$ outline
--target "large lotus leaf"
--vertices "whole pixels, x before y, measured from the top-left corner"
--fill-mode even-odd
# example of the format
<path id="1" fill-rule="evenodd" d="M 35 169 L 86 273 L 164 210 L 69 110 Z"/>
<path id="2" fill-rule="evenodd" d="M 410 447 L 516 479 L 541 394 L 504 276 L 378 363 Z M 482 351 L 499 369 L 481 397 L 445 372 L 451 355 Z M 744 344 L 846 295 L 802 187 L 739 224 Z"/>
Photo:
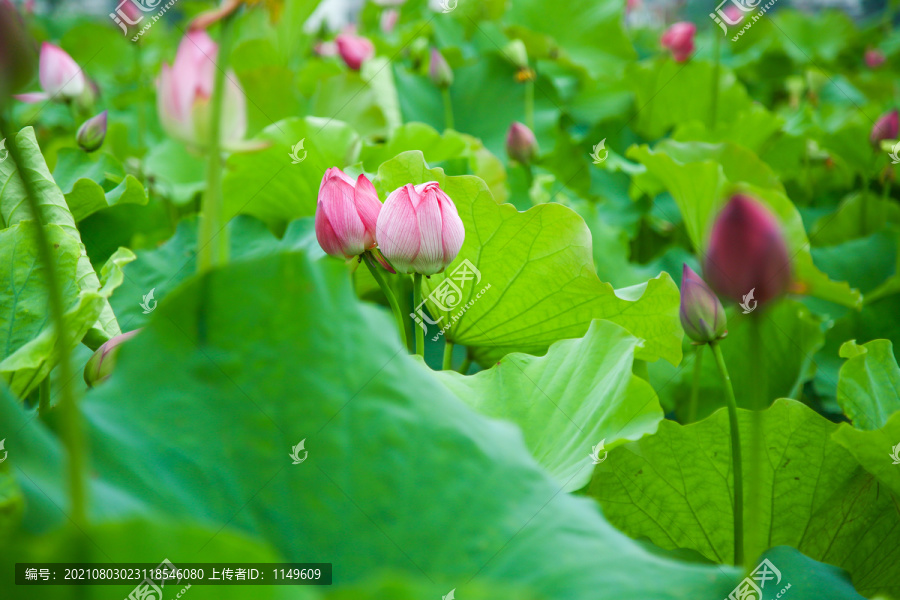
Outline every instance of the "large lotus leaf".
<path id="1" fill-rule="evenodd" d="M 184 205 L 190 203 L 205 187 L 205 164 L 202 157 L 190 152 L 183 144 L 174 140 L 167 139 L 149 150 L 143 162 L 143 168 L 148 177 L 152 178 L 154 190 L 167 197 L 174 203 L 178 205 Z"/>
<path id="2" fill-rule="evenodd" d="M 695 120 L 708 123 L 712 112 L 712 85 L 715 68 L 710 62 L 693 60 L 686 63 L 679 63 L 667 58 L 658 57 L 629 65 L 627 77 L 635 92 L 637 109 L 636 128 L 649 139 L 660 138 L 677 125 Z M 751 106 L 751 100 L 744 88 L 730 70 L 722 68 L 719 77 L 718 121 L 725 122 L 735 119 L 737 115 Z"/>
<path id="3" fill-rule="evenodd" d="M 57 361 L 55 350 L 57 334 L 50 321 L 46 289 L 46 270 L 38 251 L 36 225 L 33 221 L 23 221 L 0 232 L 0 281 L 5 282 L 0 295 L 0 377 L 15 395 L 24 398 L 44 380 Z M 98 318 L 105 299 L 96 292 L 81 293 L 76 282 L 76 275 L 81 255 L 81 245 L 57 225 L 50 225 L 45 228 L 60 282 L 70 348 L 74 347 Z"/>
<path id="4" fill-rule="evenodd" d="M 549 600 L 644 598 L 724 597 L 739 579 L 732 568 L 683 564 L 651 554 L 606 523 L 589 500 L 568 495 L 534 463 L 516 427 L 477 414 L 449 392 L 427 367 L 407 356 L 398 339 L 383 334 L 393 326 L 388 311 L 358 302 L 340 261 L 315 261 L 300 253 L 279 253 L 262 259 L 233 264 L 183 285 L 161 304 L 142 333 L 122 347 L 114 376 L 83 398 L 81 406 L 92 458 L 90 519 L 99 524 L 162 511 L 172 518 L 262 539 L 289 562 L 324 558 L 334 563 L 343 583 L 352 584 L 386 569 L 428 577 L 438 595 L 455 587 L 461 599 L 468 581 L 518 584 Z M 46 529 L 66 522 L 58 510 L 62 462 L 57 445 L 37 422 L 21 427 L 28 417 L 10 400 L 0 401 L 0 418 L 14 425 L 18 474 L 35 514 L 27 522 Z M 170 557 L 196 551 L 196 544 L 170 536 Z M 303 463 L 292 465 L 291 448 L 303 440 Z"/>
<path id="5" fill-rule="evenodd" d="M 75 277 L 81 292 L 96 292 L 102 286 L 81 243 L 81 238 L 63 194 L 48 170 L 32 127 L 26 127 L 17 134 L 15 141 L 42 213 L 42 221 L 46 224 L 57 225 L 77 242 L 81 249 Z M 23 182 L 12 160 L 0 161 L 0 222 L 7 227 L 32 218 Z M 100 317 L 89 332 L 91 346 L 122 332 L 108 302 L 103 299 Z"/>
<path id="6" fill-rule="evenodd" d="M 594 446 L 604 443 L 598 451 L 598 458 L 604 457 L 603 448 L 611 448 L 626 440 L 634 440 L 655 431 L 663 415 L 653 389 L 646 381 L 632 374 L 633 356 L 640 342 L 623 328 L 608 321 L 594 321 L 584 338 L 556 342 L 543 358 L 515 353 L 506 356 L 494 366 L 469 377 L 450 371 L 440 371 L 435 374 L 461 400 L 485 415 L 511 421 L 522 429 L 526 444 L 540 465 L 548 471 L 569 491 L 580 489 L 590 481 L 593 462 L 590 457 Z"/>
<path id="7" fill-rule="evenodd" d="M 548 5 L 541 0 L 521 0 L 512 3 L 505 20 L 510 24 L 552 37 L 565 56 L 594 74 L 598 74 L 621 68 L 622 62 L 635 58 L 635 52 L 623 28 L 624 4 L 612 1 L 600 2 L 589 0 L 576 0 L 566 5 L 566 10 L 548 10 Z"/>
<path id="8" fill-rule="evenodd" d="M 111 296 L 111 302 L 125 330 L 129 331 L 145 325 L 151 316 L 142 306 L 143 297 L 153 291 L 153 301 L 146 306 L 159 305 L 170 292 L 196 272 L 197 218 L 186 218 L 180 222 L 173 236 L 158 248 L 137 251 L 133 264 L 123 264 L 120 260 L 117 266 L 124 267 L 122 286 Z M 230 260 L 235 261 L 272 254 L 280 249 L 305 249 L 312 255 L 319 257 L 324 255 L 315 238 L 313 221 L 309 218 L 291 222 L 281 240 L 276 239 L 262 222 L 247 216 L 238 216 L 229 222 Z"/>
<path id="9" fill-rule="evenodd" d="M 319 186 L 326 168 L 337 166 L 341 167 L 355 162 L 359 144 L 358 135 L 342 122 L 309 117 L 304 119 L 290 118 L 271 125 L 261 132 L 257 139 L 270 143 L 269 147 L 259 151 L 234 154 L 228 159 L 228 171 L 223 182 L 226 215 L 230 217 L 239 214 L 249 214 L 272 224 L 282 224 L 299 217 L 314 215 Z M 303 141 L 296 155 L 302 162 L 294 163 L 291 155 L 293 146 Z"/>
<path id="10" fill-rule="evenodd" d="M 851 454 L 830 437 L 838 427 L 795 400 L 780 399 L 761 415 L 764 435 L 760 486 L 754 490 L 745 488 L 745 498 L 754 493 L 761 501 L 761 523 L 746 523 L 746 527 L 764 533 L 766 546 L 791 545 L 811 558 L 847 569 L 858 591 L 866 596 L 879 592 L 897 595 L 900 578 L 900 545 L 885 543 L 885 533 L 900 527 L 896 496 L 858 464 Z M 614 449 L 596 470 L 589 492 L 598 499 L 608 519 L 632 537 L 644 536 L 664 548 L 690 548 L 717 562 L 733 561 L 733 524 L 731 452 L 727 412 L 723 408 L 703 421 L 685 426 L 663 420 L 656 434 Z M 752 443 L 748 435 L 753 417 L 749 411 L 739 410 L 745 475 L 750 472 Z"/>
<path id="11" fill-rule="evenodd" d="M 101 154 L 94 158 L 80 150 L 68 149 L 61 149 L 58 154 L 57 162 L 53 176 L 63 193 L 74 220 L 78 222 L 98 211 L 119 204 L 130 204 L 145 205 L 148 201 L 146 193 L 140 182 L 134 177 L 125 173 L 121 165 L 110 154 Z"/>
<path id="12" fill-rule="evenodd" d="M 856 429 L 867 430 L 877 429 L 884 426 L 890 416 L 900 410 L 900 370 L 893 352 L 893 344 L 888 340 L 875 340 L 860 346 L 852 340 L 845 343 L 840 349 L 840 356 L 847 359 L 840 371 L 837 389 L 837 401 Z"/>
<path id="13" fill-rule="evenodd" d="M 428 169 L 420 152 L 406 152 L 381 165 L 375 185 L 385 192 L 407 184 L 436 180 L 455 202 L 466 230 L 465 242 L 456 260 L 444 272 L 425 281 L 424 296 L 435 292 L 427 307 L 439 325 L 428 326 L 428 336 L 437 335 L 438 328 L 451 322 L 446 339 L 469 346 L 480 363 L 487 364 L 510 352 L 542 353 L 556 340 L 583 336 L 593 319 L 605 319 L 617 323 L 645 342 L 635 356 L 646 361 L 663 358 L 676 365 L 681 358 L 681 329 L 678 317 L 679 292 L 667 272 L 640 285 L 618 290 L 598 279 L 593 266 L 590 232 L 580 215 L 560 204 L 542 204 L 522 213 L 509 204 L 497 205 L 482 181 L 472 176 L 447 177 L 441 169 Z M 453 305 L 440 293 L 463 278 L 453 274 L 467 260 L 481 275 L 465 282 Z M 470 302 L 474 303 L 457 319 L 458 313 Z M 435 301 L 441 297 L 445 311 Z"/>
<path id="14" fill-rule="evenodd" d="M 730 143 L 716 144 L 664 141 L 652 150 L 646 145 L 631 148 L 627 153 L 628 157 L 640 161 L 647 169 L 647 175 L 638 178 L 639 183 L 652 189 L 652 184 L 656 181 L 672 194 L 684 220 L 686 228 L 695 249 L 699 251 L 705 248 L 715 218 L 735 184 L 742 184 L 740 189 L 762 201 L 780 220 L 787 241 L 795 279 L 806 293 L 836 303 L 859 309 L 862 304 L 861 294 L 846 283 L 832 281 L 813 264 L 809 249 L 809 242 L 799 213 L 787 196 L 771 169 L 750 151 Z"/>
<path id="15" fill-rule="evenodd" d="M 833 438 L 850 452 L 864 468 L 889 487 L 895 496 L 900 497 L 900 438 L 900 411 L 892 414 L 880 428 L 872 430 L 861 430 L 843 422 L 834 434 Z"/>

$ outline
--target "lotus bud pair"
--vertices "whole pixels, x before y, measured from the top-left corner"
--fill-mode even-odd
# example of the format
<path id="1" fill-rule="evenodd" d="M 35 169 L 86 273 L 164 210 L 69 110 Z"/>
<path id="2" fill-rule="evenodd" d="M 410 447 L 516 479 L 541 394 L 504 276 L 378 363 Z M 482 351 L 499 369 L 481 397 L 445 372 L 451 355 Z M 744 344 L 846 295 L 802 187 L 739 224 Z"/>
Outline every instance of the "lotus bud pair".
<path id="1" fill-rule="evenodd" d="M 117 360 L 121 345 L 138 334 L 142 329 L 137 329 L 114 337 L 101 345 L 88 361 L 84 370 L 84 381 L 91 387 L 109 378 L 113 371 Z"/>
<path id="2" fill-rule="evenodd" d="M 696 31 L 696 27 L 693 23 L 685 22 L 677 22 L 668 28 L 661 38 L 661 46 L 669 50 L 673 58 L 677 62 L 686 62 L 694 51 L 694 38 Z"/>
<path id="3" fill-rule="evenodd" d="M 160 121 L 167 134 L 194 148 L 201 148 L 207 145 L 210 137 L 212 114 L 211 101 L 214 84 L 218 46 L 203 29 L 187 33 L 180 43 L 172 66 L 163 63 L 157 86 L 157 108 Z M 224 93 L 220 124 L 220 142 L 223 148 L 234 149 L 240 147 L 247 128 L 245 96 L 232 71 L 224 77 Z"/>
<path id="4" fill-rule="evenodd" d="M 464 228 L 453 201 L 441 190 L 437 181 L 416 185 L 409 184 L 393 191 L 382 206 L 371 182 L 362 174 L 355 182 L 338 168 L 334 167 L 327 170 L 320 187 L 315 222 L 316 235 L 320 245 L 327 254 L 349 259 L 377 247 L 396 272 L 429 275 L 443 271 L 454 259 L 460 250 L 464 237 Z"/>

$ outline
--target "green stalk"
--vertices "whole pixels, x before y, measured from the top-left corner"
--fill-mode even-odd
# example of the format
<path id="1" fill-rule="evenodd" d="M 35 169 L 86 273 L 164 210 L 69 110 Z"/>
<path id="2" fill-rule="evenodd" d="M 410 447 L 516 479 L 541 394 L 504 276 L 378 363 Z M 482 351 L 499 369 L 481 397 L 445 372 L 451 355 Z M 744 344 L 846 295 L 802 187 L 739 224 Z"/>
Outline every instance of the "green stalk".
<path id="1" fill-rule="evenodd" d="M 443 359 L 443 364 L 442 366 L 443 370 L 452 370 L 452 358 L 454 346 L 453 342 L 445 339 L 445 345 Z"/>
<path id="2" fill-rule="evenodd" d="M 413 276 L 413 286 L 414 306 L 417 307 L 422 303 L 421 291 L 422 275 L 416 272 Z M 416 345 L 416 353 L 424 358 L 424 332 L 421 327 L 416 327 L 415 331 Z"/>
<path id="3" fill-rule="evenodd" d="M 472 357 L 467 353 L 458 371 L 460 374 L 466 375 L 472 363 Z"/>
<path id="4" fill-rule="evenodd" d="M 729 416 L 734 484 L 734 559 L 735 565 L 742 565 L 744 561 L 743 556 L 744 543 L 743 538 L 743 484 L 741 446 L 740 435 L 738 423 L 737 406 L 732 384 L 718 342 L 712 340 L 709 344 L 713 352 L 719 372 L 726 390 L 727 407 Z"/>
<path id="5" fill-rule="evenodd" d="M 525 94 L 525 117 L 528 128 L 534 131 L 534 89 L 535 85 L 534 78 L 529 78 L 526 83 Z"/>
<path id="6" fill-rule="evenodd" d="M 228 232 L 224 222 L 224 209 L 222 193 L 222 161 L 220 143 L 222 106 L 225 93 L 225 74 L 227 70 L 231 51 L 233 22 L 236 12 L 225 17 L 221 22 L 221 36 L 217 58 L 217 66 L 214 79 L 214 90 L 211 100 L 211 117 L 206 180 L 206 189 L 203 196 L 198 241 L 198 272 L 203 273 L 213 268 L 227 264 L 229 252 Z"/>
<path id="7" fill-rule="evenodd" d="M 719 91 L 720 63 L 721 37 L 715 36 L 714 68 L 713 72 L 712 83 L 711 114 L 711 123 L 710 130 L 711 132 L 715 130 L 717 119 L 717 112 Z"/>
<path id="8" fill-rule="evenodd" d="M 442 94 L 444 109 L 445 129 L 455 129 L 452 102 L 449 90 L 449 88 L 445 87 L 442 90 Z"/>
<path id="9" fill-rule="evenodd" d="M 868 215 L 868 195 L 870 184 L 868 175 L 864 175 L 863 195 L 861 199 L 860 234 L 866 236 Z"/>
<path id="10" fill-rule="evenodd" d="M 3 138 L 8 140 L 8 152 L 15 165 L 23 185 L 28 206 L 35 222 L 39 256 L 44 266 L 51 317 L 56 333 L 55 354 L 58 358 L 58 365 L 60 381 L 71 382 L 73 370 L 68 345 L 69 338 L 64 317 L 64 307 L 59 276 L 50 248 L 49 240 L 43 227 L 43 216 L 34 187 L 26 175 L 15 134 L 10 128 L 7 119 L 0 114 L 0 130 Z M 78 528 L 83 530 L 87 527 L 86 492 L 85 476 L 87 460 L 87 450 L 73 386 L 66 384 L 59 389 L 58 409 L 60 414 L 62 439 L 67 451 L 67 474 L 70 505 L 69 517 Z"/>
<path id="11" fill-rule="evenodd" d="M 761 318 L 758 312 L 750 317 L 750 350 L 749 357 L 752 367 L 751 371 L 754 390 L 751 419 L 750 437 L 751 443 L 750 469 L 748 484 L 751 490 L 760 490 L 762 482 L 763 454 L 763 435 L 762 414 L 768 399 L 767 380 L 762 343 Z M 758 494 L 754 493 L 749 495 L 747 518 L 751 525 L 748 530 L 752 532 L 748 544 L 750 555 L 757 556 L 765 549 L 760 535 L 762 519 Z"/>
<path id="12" fill-rule="evenodd" d="M 401 310 L 401 315 L 408 315 L 412 317 L 414 308 L 410 306 L 410 290 L 408 289 L 411 279 L 402 276 L 394 278 L 397 290 L 397 297 Z M 411 318 L 409 319 L 404 319 L 404 329 L 405 335 L 403 336 L 407 344 L 407 350 L 410 354 L 414 352 L 414 335 L 411 328 L 420 328 Z"/>
<path id="13" fill-rule="evenodd" d="M 380 267 L 375 261 L 374 257 L 367 250 L 362 256 L 370 272 L 380 287 L 391 307 L 392 312 L 395 318 L 401 338 L 406 347 L 408 344 L 404 318 L 395 294 L 388 283 L 385 279 Z"/>
<path id="14" fill-rule="evenodd" d="M 697 346 L 696 354 L 694 364 L 693 378 L 687 418 L 686 423 L 692 423 L 696 421 L 698 406 L 698 399 L 703 351 L 705 345 L 702 344 Z"/>
<path id="15" fill-rule="evenodd" d="M 38 414 L 45 417 L 50 407 L 50 376 L 48 375 L 39 385 L 39 399 Z"/>

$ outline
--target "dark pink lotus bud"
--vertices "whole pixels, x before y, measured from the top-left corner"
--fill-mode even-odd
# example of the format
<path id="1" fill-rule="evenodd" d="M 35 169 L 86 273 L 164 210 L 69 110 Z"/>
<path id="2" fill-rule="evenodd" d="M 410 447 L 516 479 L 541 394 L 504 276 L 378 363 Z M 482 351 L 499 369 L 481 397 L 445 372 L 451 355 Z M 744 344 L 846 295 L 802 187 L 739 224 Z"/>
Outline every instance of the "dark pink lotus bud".
<path id="1" fill-rule="evenodd" d="M 359 255 L 375 246 L 376 222 L 382 206 L 374 187 L 363 173 L 355 182 L 336 166 L 325 171 L 319 190 L 315 220 L 315 229 L 318 242 L 324 251 L 333 256 L 349 258 Z"/>
<path id="2" fill-rule="evenodd" d="M 139 333 L 142 329 L 138 329 L 113 337 L 98 348 L 86 364 L 84 371 L 84 379 L 90 388 L 105 380 L 111 375 L 117 361 L 117 356 L 120 349 L 120 345 L 133 337 Z"/>
<path id="3" fill-rule="evenodd" d="M 506 142 L 506 147 L 509 157 L 525 165 L 529 165 L 538 154 L 538 145 L 534 133 L 525 125 L 519 122 L 513 122 L 508 131 Z"/>
<path id="4" fill-rule="evenodd" d="M 886 61 L 886 56 L 879 50 L 870 48 L 866 50 L 864 57 L 866 65 L 872 69 L 878 68 L 880 66 Z"/>
<path id="5" fill-rule="evenodd" d="M 900 131 L 900 113 L 895 109 L 886 113 L 879 118 L 874 125 L 870 136 L 870 140 L 873 145 L 878 146 L 882 140 L 892 140 L 897 138 Z"/>
<path id="6" fill-rule="evenodd" d="M 20 90 L 31 82 L 37 70 L 38 63 L 34 43 L 30 36 L 24 23 L 12 3 L 8 0 L 0 0 L 0 111 L 10 95 Z"/>
<path id="7" fill-rule="evenodd" d="M 696 31 L 696 27 L 693 23 L 687 22 L 677 22 L 668 28 L 661 38 L 661 45 L 669 50 L 676 62 L 686 62 L 694 50 L 694 38 Z"/>
<path id="8" fill-rule="evenodd" d="M 376 236 L 379 249 L 398 273 L 419 273 L 427 276 L 442 272 L 456 257 L 464 241 L 465 229 L 453 202 L 435 181 L 417 185 L 408 184 L 393 191 L 386 200 L 377 220 Z"/>
<path id="9" fill-rule="evenodd" d="M 338 52 L 346 64 L 353 70 L 359 70 L 363 62 L 375 55 L 374 46 L 371 41 L 366 38 L 349 33 L 342 33 L 337 36 L 335 40 Z"/>
<path id="10" fill-rule="evenodd" d="M 440 88 L 446 88 L 453 84 L 453 72 L 449 65 L 440 52 L 436 49 L 432 47 L 431 52 L 429 70 L 429 77 L 434 84 Z"/>
<path id="11" fill-rule="evenodd" d="M 99 114 L 84 122 L 79 128 L 76 135 L 76 140 L 80 147 L 87 152 L 92 152 L 98 149 L 103 143 L 107 129 L 107 111 L 104 111 Z"/>
<path id="12" fill-rule="evenodd" d="M 723 337 L 727 333 L 726 329 L 727 323 L 723 306 L 713 291 L 694 271 L 684 263 L 681 288 L 680 318 L 684 331 L 694 342 L 707 343 Z"/>
<path id="13" fill-rule="evenodd" d="M 707 280 L 718 293 L 739 302 L 748 302 L 754 299 L 762 305 L 783 293 L 791 282 L 791 264 L 785 240 L 776 217 L 761 203 L 745 195 L 736 194 L 726 205 L 716 219 L 704 263 L 704 270 Z"/>

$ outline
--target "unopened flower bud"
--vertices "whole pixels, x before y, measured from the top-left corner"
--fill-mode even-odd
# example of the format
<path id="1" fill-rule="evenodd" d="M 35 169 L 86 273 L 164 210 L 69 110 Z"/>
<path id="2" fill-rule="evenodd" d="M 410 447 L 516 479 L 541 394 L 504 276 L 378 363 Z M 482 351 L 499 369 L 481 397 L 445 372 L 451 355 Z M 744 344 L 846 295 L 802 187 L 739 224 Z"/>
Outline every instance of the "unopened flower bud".
<path id="1" fill-rule="evenodd" d="M 783 293 L 791 282 L 791 264 L 785 240 L 776 217 L 758 201 L 744 195 L 734 195 L 718 216 L 714 224 L 704 264 L 704 272 L 707 280 L 717 292 L 739 303 L 754 299 L 762 305 Z"/>
<path id="2" fill-rule="evenodd" d="M 696 27 L 693 23 L 687 22 L 677 22 L 668 28 L 661 38 L 661 45 L 665 48 L 669 50 L 676 62 L 686 62 L 694 50 L 694 38 L 696 31 Z"/>
<path id="3" fill-rule="evenodd" d="M 464 241 L 465 229 L 453 202 L 435 181 L 417 185 L 408 184 L 393 191 L 386 200 L 377 220 L 376 236 L 379 250 L 390 262 L 398 273 L 419 273 L 427 276 L 441 272 L 455 259 Z"/>
<path id="4" fill-rule="evenodd" d="M 382 206 L 374 186 L 363 173 L 355 182 L 336 166 L 325 171 L 319 190 L 315 220 L 316 237 L 323 250 L 330 255 L 345 258 L 351 258 L 359 255 L 375 246 L 376 222 Z"/>
<path id="5" fill-rule="evenodd" d="M 502 53 L 517 67 L 521 69 L 527 68 L 529 67 L 527 50 L 524 43 L 519 39 L 514 39 L 507 44 L 503 49 Z"/>
<path id="6" fill-rule="evenodd" d="M 349 33 L 342 33 L 336 37 L 335 41 L 337 46 L 338 53 L 347 65 L 354 70 L 360 70 L 362 63 L 375 55 L 375 47 L 369 39 Z"/>
<path id="7" fill-rule="evenodd" d="M 519 122 L 513 122 L 508 131 L 506 142 L 506 149 L 509 157 L 524 165 L 529 165 L 538 154 L 538 145 L 534 133 L 526 126 Z"/>
<path id="8" fill-rule="evenodd" d="M 130 339 L 139 333 L 142 329 L 137 329 L 114 337 L 101 345 L 88 361 L 84 370 L 84 379 L 90 388 L 107 379 L 111 374 L 114 369 L 121 344 Z"/>
<path id="9" fill-rule="evenodd" d="M 104 141 L 107 129 L 107 111 L 104 111 L 86 121 L 80 126 L 77 132 L 76 137 L 77 142 L 81 148 L 87 152 L 92 152 L 100 148 Z"/>
<path id="10" fill-rule="evenodd" d="M 898 110 L 895 109 L 881 116 L 874 125 L 870 137 L 870 142 L 875 146 L 879 146 L 882 140 L 892 140 L 897 138 L 900 130 L 900 115 L 898 115 Z"/>
<path id="11" fill-rule="evenodd" d="M 866 50 L 864 57 L 865 63 L 869 68 L 874 69 L 882 65 L 886 60 L 884 53 L 877 49 L 870 48 Z"/>
<path id="12" fill-rule="evenodd" d="M 432 47 L 431 52 L 429 70 L 429 76 L 433 84 L 440 88 L 448 88 L 453 82 L 453 72 L 449 65 L 441 53 L 436 49 Z"/>
<path id="13" fill-rule="evenodd" d="M 683 270 L 681 290 L 680 315 L 681 324 L 687 336 L 697 343 L 707 343 L 723 337 L 726 333 L 726 318 L 723 306 L 711 288 L 691 269 L 685 263 Z"/>

